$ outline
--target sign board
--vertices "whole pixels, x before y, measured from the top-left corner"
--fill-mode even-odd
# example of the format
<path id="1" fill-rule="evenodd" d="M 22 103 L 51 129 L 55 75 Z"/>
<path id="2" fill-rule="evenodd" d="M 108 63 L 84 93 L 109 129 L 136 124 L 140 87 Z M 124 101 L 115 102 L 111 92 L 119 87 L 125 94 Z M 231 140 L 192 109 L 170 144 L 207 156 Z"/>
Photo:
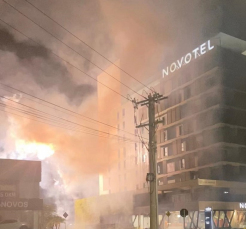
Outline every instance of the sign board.
<path id="1" fill-rule="evenodd" d="M 188 210 L 186 209 L 181 209 L 180 212 L 180 216 L 185 217 L 188 215 Z"/>
<path id="2" fill-rule="evenodd" d="M 166 213 L 167 218 L 168 217 L 172 214 L 168 211 Z"/>
<path id="3" fill-rule="evenodd" d="M 0 191 L 0 198 L 16 198 L 17 196 L 17 195 L 15 191 Z"/>
<path id="4" fill-rule="evenodd" d="M 0 184 L 0 191 L 16 191 L 16 186 L 14 185 Z"/>
<path id="5" fill-rule="evenodd" d="M 168 76 L 169 74 L 174 72 L 179 69 L 183 67 L 182 66 L 189 64 L 193 59 L 197 59 L 198 57 L 203 55 L 214 48 L 213 44 L 212 46 L 210 40 L 208 40 L 208 41 L 202 44 L 198 47 L 196 48 L 192 51 L 188 53 L 184 56 L 183 56 L 178 60 L 174 62 L 169 66 L 163 69 L 162 72 L 162 77 Z"/>
<path id="6" fill-rule="evenodd" d="M 68 216 L 69 215 L 65 212 L 63 215 L 64 218 L 67 218 Z"/>
<path id="7" fill-rule="evenodd" d="M 212 229 L 213 222 L 212 221 L 212 209 L 210 208 L 206 208 L 205 211 L 205 229 Z"/>
<path id="8" fill-rule="evenodd" d="M 216 180 L 212 180 L 202 179 L 198 179 L 198 185 L 202 185 L 215 186 L 216 184 Z"/>
<path id="9" fill-rule="evenodd" d="M 41 199 L 31 199 L 13 198 L 0 198 L 0 210 L 42 210 L 43 208 L 43 200 Z"/>

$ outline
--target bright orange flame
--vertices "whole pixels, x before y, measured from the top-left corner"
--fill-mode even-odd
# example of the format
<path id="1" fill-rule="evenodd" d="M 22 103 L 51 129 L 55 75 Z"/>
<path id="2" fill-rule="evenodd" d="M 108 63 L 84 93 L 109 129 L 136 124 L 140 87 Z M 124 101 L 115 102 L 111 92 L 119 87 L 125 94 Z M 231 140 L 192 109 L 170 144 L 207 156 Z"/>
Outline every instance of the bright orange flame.
<path id="1" fill-rule="evenodd" d="M 16 148 L 16 152 L 21 155 L 19 155 L 19 156 L 24 159 L 24 158 L 28 158 L 36 156 L 39 160 L 43 160 L 53 155 L 54 153 L 54 148 L 52 144 L 48 144 L 33 142 L 27 142 L 23 140 L 16 140 L 15 146 Z"/>

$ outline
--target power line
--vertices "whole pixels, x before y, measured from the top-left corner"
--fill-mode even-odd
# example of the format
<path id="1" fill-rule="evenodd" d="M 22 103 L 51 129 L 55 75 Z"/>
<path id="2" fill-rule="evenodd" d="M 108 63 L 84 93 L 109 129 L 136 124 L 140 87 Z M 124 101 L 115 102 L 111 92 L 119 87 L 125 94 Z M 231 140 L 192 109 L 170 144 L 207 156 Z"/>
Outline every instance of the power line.
<path id="1" fill-rule="evenodd" d="M 79 71 L 86 75 L 92 79 L 105 87 L 114 92 L 120 96 L 130 101 L 127 97 L 121 94 L 108 86 L 94 78 L 90 75 L 74 65 L 68 61 L 61 57 L 50 49 L 48 47 L 47 50 L 48 50 L 54 55 L 62 60 L 69 65 L 75 68 Z M 43 44 L 38 42 L 26 35 L 22 32 L 11 25 L 0 18 L 1 21 L 5 24 L 21 34 L 35 43 L 39 45 L 43 45 Z"/>
<path id="2" fill-rule="evenodd" d="M 15 7 L 4 0 L 2 1 L 4 2 L 14 9 L 29 20 L 37 26 L 43 30 L 51 36 L 53 37 L 74 52 L 95 66 L 99 69 L 104 72 L 115 80 L 123 85 L 135 93 L 144 98 L 146 98 L 140 94 L 136 91 L 113 76 L 105 71 L 105 70 L 100 67 L 87 58 L 77 51 L 68 45 L 59 38 L 55 36 L 37 23 L 29 17 L 23 13 Z"/>
<path id="3" fill-rule="evenodd" d="M 29 120 L 41 123 L 52 126 L 68 130 L 76 132 L 80 132 L 91 135 L 98 137 L 108 138 L 108 137 L 100 135 L 95 134 L 82 131 L 75 129 L 68 128 L 63 126 L 57 125 L 53 125 L 55 124 L 39 121 L 41 120 L 32 119 L 28 117 L 24 116 L 11 112 L 3 110 L 0 109 L 1 112 L 5 112 L 4 113 L 13 115 L 18 116 L 22 118 L 29 119 Z M 132 144 L 136 142 L 132 142 L 122 139 L 121 140 L 121 141 L 125 141 L 127 143 L 132 143 Z"/>
<path id="4" fill-rule="evenodd" d="M 50 114 L 40 110 L 34 108 L 21 103 L 15 101 L 0 95 L 0 97 L 1 97 L 5 99 L 15 103 L 21 105 L 25 107 L 33 110 L 50 116 L 56 118 L 54 119 L 59 119 L 66 122 L 71 124 L 80 126 L 81 127 L 85 128 L 89 130 L 98 131 L 96 132 L 101 133 L 117 137 L 122 138 L 121 136 L 113 134 L 111 134 L 108 132 L 97 130 L 81 124 L 65 119 L 55 115 Z M 126 139 L 131 140 L 133 139 L 123 138 Z"/>
<path id="5" fill-rule="evenodd" d="M 27 2 L 37 10 L 41 13 L 47 17 L 62 28 L 71 35 L 75 38 L 77 39 L 92 50 L 100 56 L 102 57 L 110 63 L 116 67 L 129 76 L 135 80 L 143 86 L 147 88 L 153 92 L 154 92 L 153 89 L 152 89 L 131 75 L 123 69 L 118 66 L 113 62 L 89 45 L 84 41 L 80 38 L 71 32 L 59 23 L 44 12 L 41 10 L 36 6 L 27 0 L 23 0 Z"/>
<path id="6" fill-rule="evenodd" d="M 19 92 L 34 98 L 46 103 L 47 103 L 54 106 L 64 110 L 66 111 L 74 114 L 88 119 L 110 127 L 126 133 L 136 136 L 136 135 L 130 132 L 123 130 L 120 129 L 111 125 L 107 124 L 102 122 L 86 116 L 73 111 L 58 105 L 51 102 L 50 102 L 38 97 L 25 92 L 10 86 L 2 83 L 0 83 L 0 85 L 7 87 L 13 90 L 15 90 Z"/>
<path id="7" fill-rule="evenodd" d="M 108 136 L 107 139 L 109 136 L 111 134 L 105 133 L 104 135 L 100 135 L 92 132 L 86 132 L 82 131 L 82 128 L 80 131 L 80 127 L 74 127 L 70 125 L 72 124 L 65 124 L 54 119 L 30 112 L 31 111 L 24 110 L 13 106 L 7 105 L 3 103 L 0 102 L 0 106 L 4 107 L 2 108 L 13 110 L 26 115 L 46 121 L 53 123 L 59 124 L 66 127 L 66 128 L 69 127 L 69 130 L 78 131 L 84 133 L 92 134 L 99 137 L 104 137 Z M 116 135 L 112 135 L 112 137 L 116 138 L 119 140 L 127 142 L 136 142 L 135 140 L 119 137 Z M 35 120 L 31 119 L 31 120 L 35 121 L 39 121 L 37 120 Z M 23 115 L 22 117 L 24 117 Z M 27 118 L 26 116 L 25 118 Z"/>

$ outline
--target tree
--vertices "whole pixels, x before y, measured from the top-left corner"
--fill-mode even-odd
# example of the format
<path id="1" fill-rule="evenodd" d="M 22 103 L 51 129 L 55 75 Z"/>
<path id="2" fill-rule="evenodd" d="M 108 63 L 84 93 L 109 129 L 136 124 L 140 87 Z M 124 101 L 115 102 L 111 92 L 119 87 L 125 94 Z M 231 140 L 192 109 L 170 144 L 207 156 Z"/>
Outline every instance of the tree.
<path id="1" fill-rule="evenodd" d="M 58 229 L 60 228 L 60 224 L 65 222 L 65 219 L 62 217 L 57 215 L 55 206 L 51 205 L 45 205 L 44 204 L 43 211 L 42 229 L 54 229 L 52 228 Z"/>

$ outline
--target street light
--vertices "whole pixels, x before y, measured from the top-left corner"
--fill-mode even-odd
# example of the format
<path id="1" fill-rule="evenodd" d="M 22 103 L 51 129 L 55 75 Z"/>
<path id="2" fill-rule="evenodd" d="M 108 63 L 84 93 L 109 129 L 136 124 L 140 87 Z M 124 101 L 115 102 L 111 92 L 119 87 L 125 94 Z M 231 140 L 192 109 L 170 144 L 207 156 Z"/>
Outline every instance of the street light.
<path id="1" fill-rule="evenodd" d="M 154 173 L 147 173 L 146 177 L 146 181 L 149 182 L 151 182 L 155 180 L 155 176 Z"/>

